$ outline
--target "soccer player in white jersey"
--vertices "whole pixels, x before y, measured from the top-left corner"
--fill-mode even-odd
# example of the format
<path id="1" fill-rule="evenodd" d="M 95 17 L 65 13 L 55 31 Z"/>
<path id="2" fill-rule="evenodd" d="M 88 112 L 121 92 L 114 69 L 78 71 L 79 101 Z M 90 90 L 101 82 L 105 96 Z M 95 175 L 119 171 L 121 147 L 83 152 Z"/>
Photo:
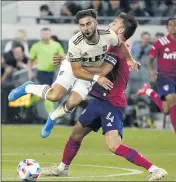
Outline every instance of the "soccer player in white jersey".
<path id="1" fill-rule="evenodd" d="M 67 90 L 73 85 L 71 93 L 66 103 L 60 105 L 49 117 L 41 132 L 41 136 L 45 138 L 50 135 L 51 131 L 54 126 L 56 118 L 60 117 L 68 113 L 71 113 L 74 109 L 81 101 L 85 99 L 87 95 L 91 88 L 93 81 L 97 82 L 101 85 L 106 89 L 110 89 L 113 87 L 112 83 L 108 79 L 103 76 L 99 75 L 94 75 L 82 69 L 81 66 L 99 67 L 103 62 L 103 58 L 109 46 L 114 46 L 119 47 L 119 49 L 127 60 L 129 65 L 135 70 L 137 70 L 138 64 L 132 57 L 127 48 L 125 44 L 117 37 L 116 33 L 110 30 L 99 30 L 97 27 L 98 24 L 96 19 L 97 17 L 95 10 L 89 9 L 87 10 L 83 10 L 78 12 L 76 16 L 80 28 L 80 32 L 75 35 L 70 39 L 69 44 L 67 59 L 63 61 L 59 72 L 56 80 L 51 87 L 48 85 L 36 85 L 29 81 L 13 90 L 11 92 L 9 95 L 9 101 L 13 101 L 26 94 L 31 93 L 40 97 L 46 99 L 53 101 L 57 101 L 61 99 L 64 95 Z"/>

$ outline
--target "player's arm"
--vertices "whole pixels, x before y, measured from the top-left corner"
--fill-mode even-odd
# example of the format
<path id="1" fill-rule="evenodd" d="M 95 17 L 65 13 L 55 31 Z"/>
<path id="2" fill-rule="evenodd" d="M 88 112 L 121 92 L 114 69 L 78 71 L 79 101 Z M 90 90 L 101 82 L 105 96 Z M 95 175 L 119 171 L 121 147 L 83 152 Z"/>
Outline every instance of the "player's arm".
<path id="1" fill-rule="evenodd" d="M 127 64 L 133 69 L 131 70 L 138 71 L 138 66 L 140 63 L 135 60 L 132 56 L 131 53 L 130 53 L 128 48 L 124 42 L 120 40 L 114 32 L 110 30 L 111 36 L 111 46 L 118 48 L 123 55 L 127 61 Z"/>
<path id="2" fill-rule="evenodd" d="M 28 64 L 27 69 L 28 67 L 28 76 L 29 80 L 32 80 L 34 77 L 33 71 L 32 70 L 33 64 L 35 60 L 37 57 L 37 49 L 36 51 L 37 47 L 37 44 L 35 44 L 31 47 L 30 54 Z"/>
<path id="3" fill-rule="evenodd" d="M 76 78 L 85 80 L 98 82 L 98 83 L 106 89 L 111 90 L 113 86 L 113 83 L 109 80 L 106 78 L 99 75 L 94 75 L 90 73 L 83 69 L 82 70 L 81 63 L 81 50 L 79 46 L 75 46 L 72 42 L 69 42 L 68 57 L 68 59 L 71 63 L 73 73 Z"/>
<path id="4" fill-rule="evenodd" d="M 93 74 L 96 74 L 104 76 L 108 74 L 113 68 L 116 64 L 118 60 L 118 57 L 116 56 L 112 53 L 107 53 L 104 59 L 104 63 L 99 67 L 84 67 L 82 68 L 89 72 Z"/>
<path id="5" fill-rule="evenodd" d="M 151 80 L 154 81 L 156 80 L 157 73 L 155 72 L 153 66 L 153 62 L 155 58 L 156 57 L 157 57 L 159 50 L 160 45 L 158 41 L 154 43 L 150 51 L 148 61 L 148 68 L 151 76 Z"/>

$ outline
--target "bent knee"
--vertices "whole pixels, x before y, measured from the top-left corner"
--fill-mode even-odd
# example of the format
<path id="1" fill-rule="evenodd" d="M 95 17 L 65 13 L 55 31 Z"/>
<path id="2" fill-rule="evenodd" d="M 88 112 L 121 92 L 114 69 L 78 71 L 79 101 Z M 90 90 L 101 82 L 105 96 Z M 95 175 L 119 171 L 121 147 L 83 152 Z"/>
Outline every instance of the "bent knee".
<path id="1" fill-rule="evenodd" d="M 63 96 L 63 94 L 57 90 L 53 88 L 49 90 L 47 95 L 47 99 L 53 101 L 59 101 Z"/>
<path id="2" fill-rule="evenodd" d="M 110 152 L 115 153 L 117 149 L 120 145 L 121 144 L 116 144 L 112 145 L 108 145 L 108 148 Z"/>
<path id="3" fill-rule="evenodd" d="M 68 99 L 66 103 L 66 106 L 68 110 L 71 110 L 75 108 L 81 101 L 82 100 L 75 98 L 77 97 L 74 98 L 72 97 Z"/>

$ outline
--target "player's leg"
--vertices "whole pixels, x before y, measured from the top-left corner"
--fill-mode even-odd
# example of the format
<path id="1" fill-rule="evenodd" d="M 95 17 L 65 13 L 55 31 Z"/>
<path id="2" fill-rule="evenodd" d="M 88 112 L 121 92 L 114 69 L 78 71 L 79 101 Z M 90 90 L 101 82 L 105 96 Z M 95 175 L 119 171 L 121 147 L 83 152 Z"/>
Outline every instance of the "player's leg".
<path id="1" fill-rule="evenodd" d="M 74 84 L 71 94 L 69 96 L 68 100 L 64 103 L 60 104 L 60 105 L 54 112 L 50 114 L 47 121 L 42 129 L 41 134 L 42 137 L 45 138 L 49 136 L 55 124 L 57 119 L 66 115 L 67 114 L 72 113 L 77 105 L 83 100 L 86 98 L 89 91 L 92 85 L 92 83 L 88 81 L 81 80 L 77 80 Z"/>
<path id="2" fill-rule="evenodd" d="M 79 104 L 84 100 L 85 100 L 92 86 L 92 82 L 78 79 L 74 84 L 70 94 L 69 97 L 66 102 L 60 105 L 50 116 L 52 120 L 54 120 L 65 115 L 69 113 L 72 113 L 78 104 Z"/>
<path id="3" fill-rule="evenodd" d="M 120 156 L 124 158 L 130 162 L 138 166 L 140 166 L 148 170 L 151 175 L 149 178 L 151 180 L 155 180 L 163 178 L 168 173 L 163 169 L 161 169 L 155 166 L 147 159 L 134 149 L 123 144 L 122 144 L 123 126 L 122 120 L 123 110 L 122 108 L 116 108 L 109 103 L 107 101 L 107 104 L 102 104 L 104 105 L 102 115 L 102 125 L 103 133 L 105 134 L 106 142 L 107 145 L 109 150 L 116 155 Z"/>
<path id="4" fill-rule="evenodd" d="M 170 94 L 166 96 L 165 96 L 167 104 L 168 104 L 170 112 L 170 119 L 175 132 L 176 134 L 176 94 Z"/>
<path id="5" fill-rule="evenodd" d="M 160 94 L 153 90 L 153 88 L 152 90 L 150 85 L 149 83 L 145 83 L 142 88 L 137 91 L 137 92 L 138 97 L 140 95 L 147 95 L 158 107 L 161 111 L 161 112 L 165 112 L 163 110 L 163 106 L 164 104 L 165 106 L 164 105 L 165 109 L 167 107 L 167 103 L 165 103 L 163 104 L 161 98 Z"/>
<path id="6" fill-rule="evenodd" d="M 58 74 L 56 80 L 52 86 L 51 88 L 51 86 L 47 84 L 43 84 L 37 85 L 30 81 L 27 82 L 22 85 L 11 91 L 8 97 L 9 101 L 11 101 L 15 100 L 28 93 L 33 94 L 42 98 L 46 100 L 56 101 L 60 100 L 65 93 L 68 88 L 73 84 L 76 78 L 74 76 L 71 69 L 70 63 L 66 60 L 65 60 L 61 66 Z"/>
<path id="7" fill-rule="evenodd" d="M 58 167 L 52 168 L 47 168 L 42 170 L 42 174 L 45 175 L 49 176 L 51 175 L 60 176 L 67 175 L 69 167 L 72 161 L 76 155 L 81 145 L 83 138 L 93 130 L 94 131 L 98 131 L 101 126 L 101 121 L 97 119 L 98 120 L 95 120 L 99 111 L 99 107 L 95 107 L 96 103 L 95 101 L 92 101 L 88 106 L 82 113 L 79 119 L 74 127 L 73 126 L 71 137 L 70 135 L 69 139 L 66 144 L 64 150 L 62 160 Z"/>

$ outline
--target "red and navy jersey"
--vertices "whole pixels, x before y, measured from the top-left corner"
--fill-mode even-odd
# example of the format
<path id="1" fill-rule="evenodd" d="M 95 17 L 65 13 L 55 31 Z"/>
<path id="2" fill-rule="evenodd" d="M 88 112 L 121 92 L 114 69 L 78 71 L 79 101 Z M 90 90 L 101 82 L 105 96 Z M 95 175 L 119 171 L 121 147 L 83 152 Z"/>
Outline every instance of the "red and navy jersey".
<path id="1" fill-rule="evenodd" d="M 113 69 L 112 70 L 106 77 L 114 83 L 113 89 L 112 89 L 109 91 L 105 89 L 97 83 L 95 83 L 90 93 L 95 97 L 101 98 L 105 100 L 107 100 L 113 105 L 117 107 L 125 107 L 127 106 L 127 102 L 125 92 L 125 90 L 127 86 L 129 75 L 130 74 L 129 67 L 127 64 L 127 62 L 124 57 L 119 51 L 119 49 L 114 47 L 110 46 L 106 55 L 104 59 L 104 61 L 108 63 L 113 65 Z"/>
<path id="2" fill-rule="evenodd" d="M 154 57 L 157 57 L 157 67 L 159 75 L 169 77 L 176 77 L 176 40 L 175 40 L 169 35 L 162 37 L 156 41 L 153 45 L 152 49 L 150 51 L 150 55 Z"/>

